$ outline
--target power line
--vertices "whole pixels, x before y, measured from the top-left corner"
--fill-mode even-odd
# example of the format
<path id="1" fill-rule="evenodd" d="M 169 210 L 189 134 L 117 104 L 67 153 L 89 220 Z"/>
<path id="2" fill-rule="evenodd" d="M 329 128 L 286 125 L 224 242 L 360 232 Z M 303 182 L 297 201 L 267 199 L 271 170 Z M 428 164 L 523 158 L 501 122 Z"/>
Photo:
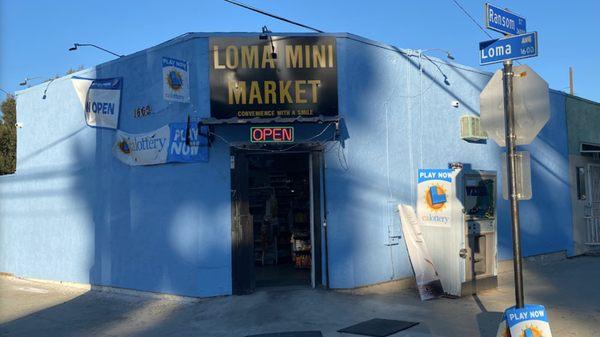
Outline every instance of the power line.
<path id="1" fill-rule="evenodd" d="M 457 1 L 458 0 L 450 0 L 453 1 L 456 5 L 456 6 L 460 8 L 472 21 L 473 22 L 478 26 L 480 30 L 486 34 L 490 39 L 496 39 L 491 35 L 490 35 L 488 31 L 487 31 L 467 12 L 465 8 L 460 5 Z M 521 65 L 522 64 L 518 61 L 516 60 L 514 61 L 517 65 Z"/>
<path id="2" fill-rule="evenodd" d="M 225 1 L 238 6 L 254 11 L 258 13 L 290 23 L 297 25 L 301 27 L 313 30 L 319 33 L 324 33 L 324 31 L 296 22 L 290 20 L 264 11 L 238 2 L 233 0 L 223 0 Z M 416 56 L 404 50 L 397 48 L 393 46 L 388 46 L 377 43 L 370 42 L 363 39 L 359 39 L 351 36 L 351 34 L 344 37 L 344 38 L 368 45 L 378 48 L 387 50 L 406 55 L 407 56 Z M 484 75 L 488 76 L 489 74 L 485 72 L 478 71 L 473 69 L 462 67 L 455 64 L 448 63 L 442 62 L 447 66 L 471 72 L 475 72 Z M 484 29 L 484 32 L 491 38 L 493 37 L 488 34 Z M 176 37 L 168 41 L 174 40 L 179 37 Z M 465 10 L 466 14 L 470 16 Z M 470 20 L 473 20 L 472 16 Z M 184 34 L 181 35 L 190 34 L 188 33 Z M 429 61 L 436 62 L 431 60 Z M 457 4 L 459 7 L 461 6 Z M 478 23 L 474 21 L 476 24 Z M 419 95 L 415 95 L 415 97 Z"/>
<path id="3" fill-rule="evenodd" d="M 456 6 L 461 9 L 463 13 L 469 17 L 475 25 L 477 25 L 481 31 L 487 35 L 490 39 L 494 39 L 476 20 L 472 17 L 460 3 L 459 4 L 457 0 L 450 0 L 453 1 Z"/>
<path id="4" fill-rule="evenodd" d="M 230 0 L 223 0 L 230 3 L 247 9 L 267 16 L 283 21 L 289 23 L 305 28 L 315 31 L 319 33 L 324 33 L 324 31 L 293 21 L 267 12 L 236 1 Z"/>

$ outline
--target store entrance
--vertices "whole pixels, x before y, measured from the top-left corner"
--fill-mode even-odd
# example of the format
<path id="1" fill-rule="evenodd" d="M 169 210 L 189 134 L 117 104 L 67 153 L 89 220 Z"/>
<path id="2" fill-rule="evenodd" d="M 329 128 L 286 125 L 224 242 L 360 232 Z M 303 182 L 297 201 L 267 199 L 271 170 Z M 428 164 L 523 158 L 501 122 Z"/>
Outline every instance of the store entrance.
<path id="1" fill-rule="evenodd" d="M 311 247 L 309 165 L 308 153 L 270 155 L 260 154 L 248 156 L 249 170 L 249 209 L 253 219 L 254 259 L 256 286 L 311 285 Z"/>
<path id="2" fill-rule="evenodd" d="M 321 284 L 321 239 L 320 185 L 321 153 L 312 151 L 287 153 L 258 152 L 234 150 L 232 158 L 232 249 L 233 293 L 238 294 L 251 293 L 257 287 L 292 286 L 316 286 Z"/>

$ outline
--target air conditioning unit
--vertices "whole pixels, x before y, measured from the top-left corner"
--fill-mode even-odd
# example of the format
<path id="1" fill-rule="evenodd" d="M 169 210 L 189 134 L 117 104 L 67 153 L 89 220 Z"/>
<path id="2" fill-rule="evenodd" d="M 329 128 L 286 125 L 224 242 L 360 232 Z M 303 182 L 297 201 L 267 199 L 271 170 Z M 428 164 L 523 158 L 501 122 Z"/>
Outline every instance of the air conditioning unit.
<path id="1" fill-rule="evenodd" d="M 488 137 L 486 132 L 482 129 L 480 119 L 479 117 L 469 115 L 461 116 L 460 122 L 461 130 L 461 139 L 468 141 L 478 142 L 480 141 L 487 140 Z"/>

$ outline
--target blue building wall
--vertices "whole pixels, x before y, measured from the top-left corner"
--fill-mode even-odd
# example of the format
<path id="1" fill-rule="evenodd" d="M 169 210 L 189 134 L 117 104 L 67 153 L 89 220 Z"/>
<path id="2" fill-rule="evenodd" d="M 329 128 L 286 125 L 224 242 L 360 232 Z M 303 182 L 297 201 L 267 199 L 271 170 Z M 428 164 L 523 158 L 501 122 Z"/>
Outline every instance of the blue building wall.
<path id="1" fill-rule="evenodd" d="M 327 207 L 328 213 L 331 286 L 338 288 L 351 288 L 411 276 L 412 272 L 404 242 L 394 246 L 388 246 L 400 231 L 393 205 L 399 202 L 416 205 L 416 176 L 418 168 L 447 168 L 449 162 L 462 162 L 474 169 L 498 171 L 499 176 L 497 198 L 498 202 L 499 260 L 512 258 L 512 241 L 508 203 L 501 196 L 501 149 L 491 139 L 484 144 L 466 142 L 460 139 L 459 117 L 466 114 L 479 115 L 479 94 L 490 79 L 490 74 L 456 64 L 451 65 L 435 60 L 440 69 L 424 58 L 420 61 L 417 52 L 404 51 L 381 45 L 374 46 L 359 39 L 338 39 L 339 61 L 339 104 L 344 134 L 343 151 L 328 151 L 326 158 Z M 520 203 L 524 256 L 571 249 L 571 213 L 568 180 L 568 165 L 564 94 L 551 91 L 551 119 L 534 142 L 521 150 L 531 151 L 534 198 Z M 460 108 L 454 108 L 450 103 L 455 100 L 460 102 Z"/>
<path id="2" fill-rule="evenodd" d="M 22 91 L 17 97 L 18 119 L 25 126 L 18 131 L 17 174 L 0 177 L 0 271 L 11 272 L 18 276 L 87 283 L 194 296 L 231 294 L 231 245 L 229 145 L 218 140 L 211 146 L 208 163 L 127 167 L 113 157 L 114 131 L 87 127 L 77 97 L 68 77 Z M 478 114 L 479 94 L 491 75 L 458 65 L 448 65 L 436 60 L 441 72 L 430 62 L 413 54 L 347 34 L 337 34 L 339 99 L 341 143 L 328 143 L 325 158 L 330 284 L 334 288 L 351 288 L 410 276 L 412 272 L 403 241 L 391 238 L 401 232 L 395 202 L 416 204 L 416 173 L 418 168 L 445 168 L 449 162 L 463 162 L 475 169 L 500 171 L 500 149 L 491 140 L 486 144 L 467 143 L 459 139 L 459 117 L 465 114 Z M 76 74 L 85 77 L 124 77 L 119 129 L 133 133 L 156 129 L 170 122 L 183 122 L 188 117 L 209 117 L 208 35 L 192 34 Z M 552 118 L 537 140 L 526 149 L 532 152 L 534 200 L 522 202 L 523 244 L 525 256 L 571 248 L 571 216 L 567 177 L 568 172 L 564 96 L 552 91 Z M 162 98 L 161 60 L 164 56 L 187 60 L 190 64 L 191 104 L 165 102 Z M 511 243 L 507 203 L 498 195 L 500 259 L 511 258 Z M 240 138 L 240 126 L 220 126 L 215 131 L 227 139 Z M 134 120 L 133 109 L 151 104 L 154 116 Z M 297 135 L 317 133 L 314 126 L 298 126 Z M 462 103 L 458 110 L 450 106 L 453 99 Z M 445 84 L 441 71 L 449 78 Z M 47 87 L 47 99 L 41 99 Z"/>
<path id="3" fill-rule="evenodd" d="M 17 174 L 0 177 L 0 270 L 27 277 L 87 283 L 195 296 L 211 296 L 231 293 L 230 238 L 229 148 L 218 142 L 210 152 L 210 163 L 172 164 L 138 167 L 129 167 L 116 160 L 112 154 L 115 131 L 86 126 L 80 103 L 69 78 L 62 78 L 49 83 L 46 100 L 42 99 L 45 84 L 26 90 L 17 96 L 18 119 L 24 126 L 18 133 Z M 170 122 L 185 122 L 187 115 L 198 116 L 208 113 L 207 54 L 207 39 L 193 39 L 151 49 L 75 74 L 84 77 L 123 77 L 122 103 L 119 128 L 127 132 L 143 132 L 155 129 Z M 191 104 L 167 103 L 162 98 L 161 60 L 164 55 L 190 61 L 191 88 L 194 92 Z M 152 106 L 154 116 L 141 119 L 133 119 L 133 109 L 148 104 Z"/>

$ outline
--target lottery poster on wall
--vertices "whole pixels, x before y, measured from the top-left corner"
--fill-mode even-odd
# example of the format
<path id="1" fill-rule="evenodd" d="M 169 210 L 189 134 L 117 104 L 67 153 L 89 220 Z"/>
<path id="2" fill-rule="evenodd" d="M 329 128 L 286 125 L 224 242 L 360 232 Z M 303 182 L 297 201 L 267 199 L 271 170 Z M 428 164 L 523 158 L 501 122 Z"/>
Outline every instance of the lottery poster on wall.
<path id="1" fill-rule="evenodd" d="M 208 162 L 208 126 L 201 126 L 198 130 L 198 125 L 194 123 L 190 124 L 189 133 L 189 145 L 186 143 L 187 123 L 169 123 L 170 130 L 169 153 L 168 151 L 167 162 L 178 162 L 182 163 L 203 162 Z"/>
<path id="2" fill-rule="evenodd" d="M 173 101 L 186 103 L 190 103 L 190 91 L 188 62 L 183 60 L 179 60 L 167 57 L 162 57 L 163 96 L 166 101 Z"/>
<path id="3" fill-rule="evenodd" d="M 116 138 L 113 148 L 113 153 L 115 157 L 125 164 L 132 166 L 161 164 L 174 162 L 183 163 L 208 162 L 208 141 L 207 139 L 208 127 L 203 125 L 199 130 L 197 125 L 191 125 L 188 132 L 187 123 L 171 123 L 151 132 L 135 134 L 128 133 L 118 130 L 116 134 Z M 189 138 L 189 144 L 185 141 Z"/>
<path id="4" fill-rule="evenodd" d="M 132 134 L 117 130 L 115 143 L 113 147 L 113 153 L 117 159 L 128 165 L 134 166 L 141 165 L 151 165 L 165 163 L 167 159 L 169 136 L 170 130 L 168 125 L 146 133 Z"/>
<path id="5" fill-rule="evenodd" d="M 453 185 L 454 173 L 453 169 L 420 169 L 418 172 L 417 214 L 419 222 L 424 226 L 451 227 L 452 213 L 451 201 L 454 197 Z"/>
<path id="6" fill-rule="evenodd" d="M 94 127 L 101 127 L 105 128 L 116 129 L 118 125 L 120 106 L 122 82 L 121 78 L 96 79 L 92 79 L 77 77 L 72 77 L 71 80 L 83 108 L 85 115 L 87 125 Z"/>

